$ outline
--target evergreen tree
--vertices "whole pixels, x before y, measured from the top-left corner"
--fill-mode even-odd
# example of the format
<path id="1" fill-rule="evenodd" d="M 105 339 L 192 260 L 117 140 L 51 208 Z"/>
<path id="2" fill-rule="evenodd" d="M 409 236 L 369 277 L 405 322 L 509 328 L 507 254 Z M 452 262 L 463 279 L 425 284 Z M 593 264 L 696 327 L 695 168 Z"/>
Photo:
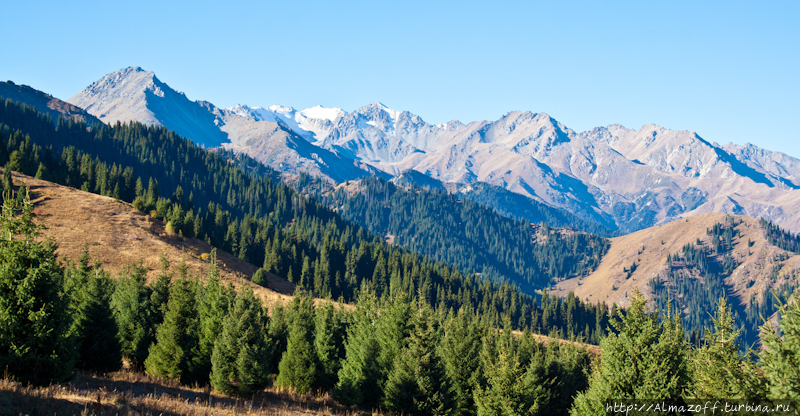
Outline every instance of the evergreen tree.
<path id="1" fill-rule="evenodd" d="M 155 343 L 150 347 L 148 356 L 145 362 L 145 367 L 148 374 L 170 380 L 178 380 L 185 384 L 189 381 L 190 373 L 189 373 L 193 350 L 197 343 L 197 320 L 194 283 L 186 279 L 177 279 L 170 288 L 168 305 L 163 324 L 159 325 L 156 331 Z"/>
<path id="2" fill-rule="evenodd" d="M 334 308 L 332 300 L 328 299 L 325 303 L 316 309 L 314 333 L 314 346 L 317 353 L 319 376 L 319 386 L 326 390 L 331 388 L 336 384 L 338 371 L 341 367 L 340 359 L 342 355 L 343 351 L 341 347 L 344 341 L 343 324 L 341 314 L 339 310 Z"/>
<path id="3" fill-rule="evenodd" d="M 159 259 L 161 266 L 161 272 L 157 277 L 156 283 L 152 284 L 149 305 L 150 309 L 149 314 L 153 337 L 158 327 L 163 321 L 167 311 L 171 288 L 172 274 L 169 270 L 170 266 L 170 261 L 166 252 L 162 252 Z"/>
<path id="4" fill-rule="evenodd" d="M 280 360 L 286 350 L 289 327 L 289 320 L 286 308 L 283 304 L 279 302 L 273 306 L 272 314 L 268 327 L 268 338 L 271 342 L 270 343 L 271 350 L 270 351 L 271 360 L 270 367 L 270 373 L 278 373 Z"/>
<path id="5" fill-rule="evenodd" d="M 95 269 L 95 276 L 89 278 L 84 298 L 78 309 L 78 326 L 79 330 L 78 349 L 80 356 L 78 366 L 86 370 L 105 372 L 118 370 L 121 366 L 121 346 L 118 337 L 119 332 L 110 304 L 112 294 L 114 290 L 114 283 L 103 270 Z"/>
<path id="6" fill-rule="evenodd" d="M 693 350 L 692 371 L 692 397 L 700 399 L 741 399 L 753 401 L 763 400 L 766 396 L 765 381 L 761 372 L 749 358 L 740 355 L 740 346 L 737 341 L 742 329 L 736 329 L 732 314 L 725 297 L 720 297 L 716 314 L 712 319 L 715 328 L 706 328 L 702 346 Z"/>
<path id="7" fill-rule="evenodd" d="M 149 315 L 149 293 L 146 284 L 146 270 L 143 266 L 132 264 L 121 272 L 111 300 L 111 305 L 118 328 L 118 338 L 120 342 L 122 356 L 128 360 L 135 369 L 142 366 L 146 358 L 151 340 L 151 332 L 147 329 L 150 324 Z"/>
<path id="8" fill-rule="evenodd" d="M 352 318 L 352 322 L 347 331 L 347 337 L 345 343 L 346 356 L 338 375 L 339 380 L 334 390 L 333 398 L 338 402 L 347 405 L 360 405 L 370 408 L 378 407 L 382 393 L 380 385 L 381 374 L 378 362 L 379 347 L 375 334 L 374 322 L 377 318 L 377 306 L 374 293 L 363 285 Z"/>
<path id="9" fill-rule="evenodd" d="M 395 362 L 401 351 L 405 349 L 414 324 L 414 313 L 412 304 L 407 294 L 399 291 L 390 296 L 385 296 L 381 306 L 381 312 L 375 324 L 375 335 L 377 339 L 379 351 L 378 362 L 381 373 L 381 388 L 395 367 Z"/>
<path id="10" fill-rule="evenodd" d="M 5 193 L 0 220 L 0 323 L 0 368 L 18 381 L 40 385 L 62 381 L 70 375 L 76 360 L 75 345 L 68 332 L 72 319 L 68 314 L 68 303 L 63 291 L 62 270 L 55 256 L 56 247 L 52 240 L 38 241 L 40 227 L 34 224 L 33 203 L 26 197 L 21 207 L 10 194 Z"/>
<path id="11" fill-rule="evenodd" d="M 35 177 L 37 179 L 45 180 L 49 180 L 48 174 L 46 166 L 42 163 L 40 161 Z"/>
<path id="12" fill-rule="evenodd" d="M 447 415 L 452 414 L 453 406 L 453 397 L 450 384 L 446 374 L 442 360 L 438 353 L 437 348 L 439 341 L 437 323 L 435 318 L 427 307 L 421 307 L 414 317 L 414 325 L 408 342 L 408 346 L 399 356 L 387 381 L 385 391 L 385 404 L 390 410 L 400 413 L 420 415 Z"/>
<path id="13" fill-rule="evenodd" d="M 769 390 L 768 395 L 770 399 L 779 400 L 790 400 L 796 403 L 800 400 L 800 294 L 795 293 L 788 302 L 782 303 L 779 307 L 780 320 L 778 326 L 780 333 L 776 331 L 769 321 L 762 326 L 763 348 L 760 355 L 760 365 L 764 372 L 769 383 Z"/>
<path id="14" fill-rule="evenodd" d="M 625 314 L 620 314 L 619 319 L 611 322 L 617 333 L 611 333 L 601 341 L 603 356 L 598 367 L 594 369 L 588 389 L 577 396 L 570 413 L 574 415 L 596 415 L 605 414 L 605 403 L 613 399 L 621 400 L 626 399 L 641 400 L 656 399 L 668 401 L 681 399 L 689 385 L 689 377 L 687 369 L 687 346 L 678 316 L 660 320 L 658 314 L 650 314 L 647 309 L 645 299 L 637 289 L 630 299 L 630 307 Z"/>
<path id="15" fill-rule="evenodd" d="M 208 383 L 212 367 L 211 360 L 215 341 L 222 331 L 223 321 L 227 313 L 229 305 L 232 300 L 232 290 L 224 288 L 220 281 L 218 267 L 216 263 L 216 252 L 212 251 L 206 284 L 198 291 L 197 304 L 197 310 L 199 323 L 198 334 L 198 341 L 191 365 L 191 378 L 202 384 Z"/>
<path id="16" fill-rule="evenodd" d="M 287 342 L 287 348 L 281 359 L 276 384 L 283 388 L 289 389 L 301 394 L 308 392 L 318 384 L 318 358 L 314 345 L 313 322 L 314 307 L 312 298 L 307 292 L 297 289 L 290 310 L 289 336 Z"/>
<path id="17" fill-rule="evenodd" d="M 463 415 L 473 415 L 476 411 L 473 396 L 473 389 L 476 384 L 480 362 L 481 341 L 484 333 L 483 328 L 479 326 L 477 320 L 466 309 L 461 308 L 455 317 L 451 317 L 444 325 L 444 334 L 442 338 L 441 345 L 445 371 L 452 385 L 454 398 L 454 409 L 456 414 Z"/>
<path id="18" fill-rule="evenodd" d="M 270 287 L 268 285 L 267 275 L 266 271 L 262 268 L 259 268 L 253 275 L 251 280 L 252 282 L 266 288 Z"/>
<path id="19" fill-rule="evenodd" d="M 541 409 L 548 399 L 548 392 L 537 377 L 537 373 L 529 368 L 527 372 L 520 362 L 519 355 L 514 351 L 513 340 L 509 332 L 499 337 L 488 335 L 484 340 L 484 347 L 482 354 L 485 382 L 475 390 L 474 397 L 478 415 L 500 415 L 504 416 L 521 415 L 533 415 L 542 414 Z M 489 347 L 493 342 L 495 347 Z"/>
<path id="20" fill-rule="evenodd" d="M 264 332 L 265 318 L 260 302 L 254 295 L 250 289 L 246 288 L 239 291 L 231 308 L 224 320 L 222 332 L 214 344 L 212 359 L 212 371 L 210 377 L 211 385 L 217 390 L 223 393 L 244 396 L 250 395 L 266 386 L 269 373 L 270 349 Z"/>

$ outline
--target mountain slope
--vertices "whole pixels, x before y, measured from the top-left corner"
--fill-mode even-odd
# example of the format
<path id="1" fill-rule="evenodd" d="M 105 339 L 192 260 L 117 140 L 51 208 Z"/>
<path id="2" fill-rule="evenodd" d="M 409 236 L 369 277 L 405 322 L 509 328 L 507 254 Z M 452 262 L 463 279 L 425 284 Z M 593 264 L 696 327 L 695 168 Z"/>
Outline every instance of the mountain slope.
<path id="1" fill-rule="evenodd" d="M 763 222 L 751 217 L 714 213 L 691 217 L 611 239 L 611 244 L 607 254 L 593 272 L 587 276 L 562 280 L 552 289 L 555 295 L 564 295 L 573 291 L 577 297 L 588 302 L 609 302 L 625 307 L 635 287 L 660 309 L 677 306 L 685 315 L 685 328 L 689 330 L 696 328 L 702 332 L 703 326 L 711 326 L 710 318 L 719 296 L 726 295 L 738 318 L 739 324 L 745 328 L 745 337 L 749 343 L 757 340 L 757 328 L 762 323 L 760 315 L 768 317 L 774 312 L 774 299 L 772 293 L 792 292 L 800 283 L 800 254 L 779 248 L 768 236 Z"/>
<path id="2" fill-rule="evenodd" d="M 800 160 L 753 146 L 719 145 L 708 142 L 693 132 L 669 130 L 655 125 L 647 125 L 636 131 L 615 124 L 577 134 L 545 113 L 513 111 L 495 121 L 473 122 L 465 125 L 456 121 L 438 125 L 428 124 L 414 114 L 393 110 L 380 103 L 373 103 L 349 113 L 329 108 L 333 116 L 316 120 L 322 128 L 303 127 L 299 121 L 310 127 L 312 119 L 298 117 L 299 111 L 286 107 L 279 107 L 284 114 L 296 114 L 291 120 L 307 140 L 334 153 L 363 162 L 394 176 L 415 171 L 441 183 L 471 184 L 484 183 L 505 189 L 551 206 L 568 210 L 588 221 L 628 232 L 702 213 L 721 212 L 767 218 L 793 230 L 800 230 L 800 214 L 794 208 L 800 201 Z M 511 211 L 513 206 L 495 206 L 501 211 Z"/>
<path id="3" fill-rule="evenodd" d="M 44 227 L 41 234 L 45 238 L 52 238 L 57 244 L 59 257 L 76 260 L 81 256 L 84 247 L 88 248 L 91 258 L 95 261 L 100 261 L 104 269 L 115 276 L 126 267 L 132 264 L 140 264 L 148 270 L 148 280 L 155 280 L 160 268 L 160 255 L 165 254 L 175 266 L 182 260 L 186 262 L 189 272 L 199 276 L 205 276 L 208 268 L 208 259 L 213 247 L 202 241 L 193 238 L 172 236 L 165 233 L 165 223 L 140 212 L 128 203 L 112 198 L 98 195 L 13 172 L 12 177 L 15 185 L 25 184 L 30 190 L 35 207 L 36 221 Z M 216 251 L 221 279 L 237 287 L 246 285 L 269 304 L 279 301 L 284 302 L 291 299 L 295 285 L 268 273 L 268 288 L 251 283 L 250 279 L 258 268 L 223 251 Z"/>
<path id="4" fill-rule="evenodd" d="M 242 116 L 244 110 L 240 107 L 229 110 L 220 109 L 207 101 L 191 101 L 185 94 L 176 91 L 158 79 L 153 72 L 146 71 L 138 67 L 128 67 L 105 76 L 71 98 L 69 102 L 83 108 L 106 123 L 138 121 L 147 125 L 164 126 L 206 148 L 213 148 L 221 146 L 247 154 L 261 162 L 283 172 L 296 174 L 303 171 L 341 181 L 375 174 L 374 169 L 362 169 L 358 164 L 323 149 L 316 148 L 296 133 L 280 119 L 268 119 Z"/>
<path id="5" fill-rule="evenodd" d="M 10 81 L 5 82 L 0 82 L 0 97 L 33 106 L 37 111 L 47 114 L 52 118 L 54 122 L 61 116 L 92 125 L 100 123 L 100 120 L 93 116 L 83 109 L 78 106 L 68 103 L 26 85 L 17 85 Z"/>
<path id="6" fill-rule="evenodd" d="M 270 171 L 250 173 L 239 166 L 250 166 L 255 162 L 243 155 L 228 159 L 206 151 L 163 127 L 146 126 L 136 123 L 88 128 L 83 125 L 54 125 L 35 111 L 30 111 L 9 101 L 0 110 L 0 164 L 20 171 L 130 202 L 138 210 L 165 221 L 165 227 L 174 233 L 198 237 L 214 246 L 323 296 L 353 301 L 366 283 L 380 295 L 398 289 L 428 304 L 455 310 L 463 306 L 491 317 L 497 325 L 507 318 L 517 327 L 545 333 L 560 330 L 563 335 L 595 340 L 604 332 L 604 327 L 595 325 L 598 319 L 603 320 L 607 313 L 604 308 L 579 302 L 553 301 L 543 310 L 537 298 L 522 292 L 510 284 L 494 282 L 396 246 L 392 246 L 312 199 L 307 199 L 280 181 L 275 181 Z M 558 319 L 542 321 L 543 314 L 559 313 Z M 577 322 L 563 320 L 568 316 L 577 317 Z M 30 142 L 24 139 L 30 133 Z"/>
<path id="7" fill-rule="evenodd" d="M 105 120 L 133 120 L 167 126 L 205 146 L 222 146 L 246 154 L 278 170 L 294 174 L 306 172 L 340 182 L 374 174 L 387 177 L 415 170 L 437 182 L 465 185 L 483 183 L 499 187 L 553 207 L 568 210 L 584 220 L 625 233 L 703 213 L 720 212 L 766 218 L 794 231 L 800 228 L 800 160 L 778 153 L 751 146 L 721 145 L 708 142 L 694 132 L 671 130 L 651 124 L 634 131 L 615 124 L 578 133 L 546 114 L 515 110 L 494 121 L 477 121 L 466 124 L 456 121 L 434 125 L 407 111 L 397 111 L 377 102 L 346 112 L 337 108 L 316 107 L 300 110 L 279 105 L 253 108 L 241 105 L 225 110 L 204 102 L 192 102 L 138 67 L 111 73 L 70 100 Z M 514 206 L 497 206 L 499 211 L 511 212 Z"/>

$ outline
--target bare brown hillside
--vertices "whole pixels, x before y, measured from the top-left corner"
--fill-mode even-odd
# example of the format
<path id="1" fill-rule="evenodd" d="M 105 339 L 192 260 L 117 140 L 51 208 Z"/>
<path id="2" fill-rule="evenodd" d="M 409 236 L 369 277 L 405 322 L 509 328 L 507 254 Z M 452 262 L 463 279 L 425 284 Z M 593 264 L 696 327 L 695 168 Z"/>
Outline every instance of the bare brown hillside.
<path id="1" fill-rule="evenodd" d="M 633 288 L 637 287 L 646 296 L 650 295 L 648 283 L 667 267 L 667 256 L 680 251 L 685 244 L 700 242 L 707 243 L 712 239 L 707 235 L 706 230 L 725 220 L 728 214 L 711 213 L 678 220 L 612 239 L 609 251 L 597 269 L 589 276 L 564 280 L 556 285 L 554 293 L 562 296 L 573 290 L 581 299 L 587 299 L 592 302 L 603 301 L 625 306 Z M 759 294 L 766 289 L 789 279 L 796 279 L 800 271 L 800 256 L 787 252 L 772 245 L 766 240 L 763 229 L 757 219 L 744 216 L 731 216 L 743 223 L 736 227 L 740 234 L 733 239 L 733 257 L 739 265 L 726 280 L 726 284 L 733 287 L 736 294 L 744 304 L 752 294 Z M 628 279 L 626 271 L 635 261 L 638 266 Z"/>
<path id="2" fill-rule="evenodd" d="M 34 202 L 37 221 L 44 225 L 43 236 L 53 238 L 58 244 L 57 255 L 72 260 L 80 258 L 83 247 L 87 245 L 92 259 L 102 261 L 103 268 L 115 276 L 129 264 L 140 263 L 149 270 L 148 279 L 154 280 L 160 268 L 159 256 L 164 252 L 172 260 L 173 268 L 184 258 L 190 272 L 203 278 L 207 273 L 208 259 L 213 247 L 198 239 L 167 235 L 164 229 L 164 223 L 136 210 L 132 205 L 115 199 L 86 192 L 40 180 L 13 172 L 13 178 L 16 185 L 24 182 L 31 190 L 31 198 Z M 295 285 L 275 275 L 268 274 L 268 289 L 250 282 L 252 276 L 258 268 L 223 251 L 217 250 L 217 257 L 222 279 L 236 286 L 250 286 L 268 305 L 278 301 L 286 302 L 291 298 Z"/>

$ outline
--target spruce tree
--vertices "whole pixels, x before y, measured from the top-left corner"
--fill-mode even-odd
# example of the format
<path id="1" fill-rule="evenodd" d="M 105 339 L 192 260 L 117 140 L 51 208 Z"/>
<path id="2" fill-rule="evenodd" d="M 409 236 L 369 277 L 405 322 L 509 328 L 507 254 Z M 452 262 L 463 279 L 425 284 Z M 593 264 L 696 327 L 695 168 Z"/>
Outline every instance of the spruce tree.
<path id="1" fill-rule="evenodd" d="M 110 305 L 112 294 L 114 290 L 114 282 L 100 268 L 95 268 L 93 275 L 89 277 L 85 293 L 77 310 L 78 344 L 79 358 L 78 367 L 92 371 L 105 372 L 118 370 L 121 366 L 121 346 L 118 337 L 119 331 Z"/>
<path id="2" fill-rule="evenodd" d="M 276 384 L 281 387 L 303 394 L 309 391 L 318 384 L 318 359 L 314 345 L 314 322 L 313 318 L 314 308 L 313 301 L 308 292 L 298 290 L 295 293 L 290 310 L 289 334 L 287 342 L 287 348 L 281 359 Z"/>
<path id="3" fill-rule="evenodd" d="M 397 359 L 393 369 L 387 381 L 385 391 L 385 404 L 389 409 L 399 413 L 422 415 L 452 415 L 454 402 L 450 383 L 447 377 L 442 360 L 437 349 L 439 339 L 436 319 L 427 306 L 422 306 L 414 316 L 413 329 L 409 338 L 408 345 Z"/>
<path id="4" fill-rule="evenodd" d="M 195 301 L 195 283 L 187 279 L 177 279 L 171 284 L 167 310 L 162 324 L 158 326 L 156 332 L 155 343 L 150 347 L 148 356 L 144 363 L 147 373 L 153 376 L 185 383 L 189 380 L 189 371 L 192 358 L 192 353 L 197 343 L 197 317 Z"/>
<path id="5" fill-rule="evenodd" d="M 319 386 L 326 390 L 332 388 L 335 384 L 337 380 L 337 374 L 341 366 L 340 359 L 342 355 L 343 351 L 341 347 L 343 344 L 343 323 L 340 311 L 333 306 L 333 302 L 328 298 L 323 305 L 316 308 L 314 331 L 314 346 L 317 353 L 319 376 Z"/>
<path id="6" fill-rule="evenodd" d="M 794 293 L 787 303 L 780 304 L 778 311 L 780 318 L 778 325 L 778 333 L 769 321 L 762 326 L 762 334 L 763 346 L 760 356 L 760 365 L 764 372 L 769 383 L 768 397 L 772 400 L 790 400 L 796 403 L 800 400 L 800 294 Z"/>
<path id="7" fill-rule="evenodd" d="M 569 414 L 576 415 L 590 415 L 605 414 L 605 403 L 613 399 L 651 400 L 656 399 L 668 401 L 681 399 L 689 385 L 689 376 L 687 368 L 687 346 L 678 316 L 660 320 L 658 314 L 650 314 L 646 306 L 646 299 L 635 289 L 626 314 L 619 313 L 619 319 L 611 321 L 617 333 L 611 333 L 601 341 L 600 347 L 603 351 L 602 360 L 591 376 L 589 388 L 577 396 Z"/>
<path id="8" fill-rule="evenodd" d="M 712 319 L 715 328 L 706 328 L 702 345 L 694 350 L 691 363 L 692 384 L 691 391 L 691 397 L 699 399 L 740 399 L 754 401 L 762 400 L 766 397 L 765 381 L 761 372 L 749 358 L 740 354 L 740 345 L 737 339 L 741 333 L 741 329 L 736 329 L 733 317 L 725 297 L 720 297 L 715 315 Z"/>
<path id="9" fill-rule="evenodd" d="M 162 252 L 159 259 L 161 266 L 161 272 L 157 277 L 156 281 L 151 287 L 151 292 L 149 304 L 149 309 L 150 325 L 153 337 L 158 327 L 163 321 L 167 311 L 171 289 L 172 273 L 169 271 L 170 267 L 170 261 L 166 252 Z"/>
<path id="10" fill-rule="evenodd" d="M 75 344 L 68 333 L 72 318 L 68 313 L 68 302 L 64 293 L 62 278 L 62 269 L 56 259 L 56 246 L 52 240 L 38 241 L 40 227 L 34 224 L 33 203 L 26 197 L 22 205 L 18 205 L 15 198 L 9 193 L 4 193 L 2 211 L 0 215 L 0 323 L 0 368 L 18 381 L 40 385 L 62 381 L 70 375 L 76 360 Z"/>
<path id="11" fill-rule="evenodd" d="M 394 368 L 397 357 L 406 346 L 414 324 L 414 313 L 413 306 L 408 295 L 400 290 L 391 296 L 385 296 L 381 304 L 381 311 L 375 325 L 375 335 L 377 339 L 379 350 L 378 363 L 381 373 L 381 387 L 386 381 Z"/>
<path id="12" fill-rule="evenodd" d="M 380 385 L 381 373 L 378 363 L 379 346 L 375 334 L 374 322 L 377 318 L 377 302 L 373 292 L 363 285 L 352 318 L 352 322 L 348 329 L 345 345 L 346 356 L 341 369 L 338 373 L 338 379 L 333 396 L 337 402 L 347 405 L 358 405 L 373 408 L 379 405 L 382 394 Z"/>
<path id="13" fill-rule="evenodd" d="M 198 291 L 197 308 L 199 322 L 198 335 L 198 341 L 191 365 L 191 378 L 197 382 L 204 384 L 209 381 L 209 375 L 212 369 L 211 359 L 215 342 L 222 330 L 222 325 L 232 299 L 232 290 L 223 286 L 220 281 L 218 267 L 216 263 L 216 252 L 212 251 L 209 267 L 208 276 L 205 286 Z"/>
<path id="14" fill-rule="evenodd" d="M 448 319 L 444 326 L 444 334 L 440 345 L 445 370 L 448 378 L 452 384 L 454 399 L 454 412 L 461 415 L 473 415 L 476 411 L 473 396 L 473 389 L 476 384 L 480 362 L 481 339 L 484 331 L 472 314 L 463 308 L 458 311 L 457 315 Z"/>
<path id="15" fill-rule="evenodd" d="M 270 355 L 271 359 L 270 366 L 270 373 L 278 374 L 279 364 L 281 359 L 286 349 L 288 335 L 289 321 L 287 309 L 281 302 L 274 304 L 271 316 L 268 326 L 268 338 L 270 341 Z"/>
<path id="16" fill-rule="evenodd" d="M 484 347 L 481 353 L 484 371 L 484 382 L 475 389 L 474 398 L 477 410 L 477 415 L 483 416 L 496 415 L 508 416 L 517 415 L 538 415 L 549 399 L 549 394 L 542 380 L 539 379 L 537 372 L 530 368 L 526 371 L 525 367 L 520 364 L 519 356 L 514 347 L 510 331 L 500 336 L 487 335 L 484 339 Z"/>
<path id="17" fill-rule="evenodd" d="M 248 396 L 259 390 L 264 388 L 268 381 L 270 357 L 270 349 L 264 331 L 266 318 L 260 302 L 248 287 L 239 291 L 228 314 L 223 321 L 222 330 L 214 345 L 211 361 L 212 369 L 210 377 L 211 385 L 220 392 L 233 395 Z"/>
<path id="18" fill-rule="evenodd" d="M 117 324 L 122 356 L 130 362 L 133 368 L 140 368 L 147 357 L 148 350 L 151 340 L 150 332 L 148 326 L 150 321 L 148 316 L 149 310 L 149 293 L 146 284 L 146 269 L 142 266 L 133 264 L 128 266 L 121 272 L 111 300 L 111 305 Z"/>

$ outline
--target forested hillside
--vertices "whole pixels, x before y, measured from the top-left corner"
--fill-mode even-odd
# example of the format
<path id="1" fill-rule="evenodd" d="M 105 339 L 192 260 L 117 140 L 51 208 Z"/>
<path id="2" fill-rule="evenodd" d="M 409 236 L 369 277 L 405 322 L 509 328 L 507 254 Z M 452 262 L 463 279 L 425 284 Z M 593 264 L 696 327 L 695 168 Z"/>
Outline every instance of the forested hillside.
<path id="1" fill-rule="evenodd" d="M 608 241 L 596 235 L 549 227 L 547 223 L 535 225 L 526 220 L 516 220 L 499 215 L 492 208 L 441 190 L 430 190 L 417 187 L 400 187 L 376 177 L 365 178 L 348 186 L 341 186 L 331 189 L 304 174 L 297 180 L 300 191 L 312 195 L 329 207 L 333 207 L 343 218 L 356 222 L 376 235 L 389 235 L 393 243 L 438 260 L 443 260 L 496 282 L 508 281 L 528 293 L 547 287 L 556 278 L 567 278 L 586 275 L 593 271 L 608 248 Z"/>
<path id="2" fill-rule="evenodd" d="M 800 297 L 779 306 L 779 333 L 767 323 L 759 363 L 739 354 L 739 328 L 724 296 L 718 299 L 710 328 L 694 346 L 687 342 L 678 314 L 650 312 L 643 297 L 635 288 L 629 297 L 629 310 L 609 313 L 604 304 L 586 305 L 576 297 L 528 296 L 507 283 L 497 284 L 387 243 L 267 176 L 250 173 L 164 130 L 136 124 L 94 128 L 52 120 L 7 100 L 0 114 L 0 162 L 4 163 L 2 212 L 0 216 L 0 353 L 0 363 L 9 378 L 0 387 L 3 393 L 20 382 L 44 385 L 69 379 L 76 370 L 101 373 L 120 369 L 124 360 L 132 367 L 174 385 L 207 385 L 217 395 L 238 397 L 257 407 L 256 397 L 269 385 L 301 395 L 314 390 L 330 393 L 337 404 L 361 411 L 427 415 L 572 415 L 603 414 L 609 401 L 656 398 L 669 404 L 711 399 L 737 399 L 772 408 L 783 400 L 800 400 L 796 392 Z M 278 265 L 287 265 L 286 275 L 301 285 L 289 305 L 263 305 L 246 286 L 238 290 L 221 282 L 213 257 L 205 277 L 191 272 L 185 263 L 164 259 L 159 277 L 148 284 L 142 268 L 132 265 L 113 277 L 87 254 L 65 264 L 56 259 L 54 242 L 41 238 L 26 186 L 11 182 L 11 169 L 123 199 L 127 196 L 135 207 L 167 222 L 168 234 L 200 237 L 250 260 L 249 244 L 264 252 L 264 268 L 282 273 Z M 706 230 L 708 241 L 670 257 L 672 262 L 713 272 L 708 255 L 721 255 L 721 269 L 728 269 L 726 249 L 740 237 L 734 220 Z M 591 354 L 570 342 L 540 342 L 530 330 L 587 338 L 600 343 L 603 359 L 592 362 Z M 99 391 L 96 409 L 105 407 L 115 414 L 140 414 L 161 408 L 132 406 L 129 400 L 103 404 Z M 354 303 L 352 308 L 335 307 L 330 300 L 314 307 L 313 292 L 338 296 Z M 23 395 L 41 394 L 36 400 L 71 402 L 30 388 Z M 166 155 L 183 157 L 187 170 L 166 162 Z M 242 234 L 263 235 L 266 227 L 273 239 L 243 240 Z M 344 271 L 345 280 L 331 279 L 328 273 Z M 241 194 L 230 184 L 245 186 L 253 194 Z M 207 197 L 207 212 L 194 206 Z M 299 276 L 291 272 L 303 258 Z M 337 268 L 336 256 L 341 255 L 345 266 Z M 160 189 L 171 178 L 175 188 Z M 15 415 L 26 410 L 8 406 Z M 210 187 L 196 177 L 214 181 Z M 69 147 L 54 139 L 69 139 Z M 302 256 L 289 255 L 299 248 Z"/>
<path id="3" fill-rule="evenodd" d="M 399 289 L 441 311 L 469 306 L 497 326 L 507 319 L 515 328 L 579 338 L 596 342 L 603 333 L 609 309 L 603 304 L 586 304 L 576 298 L 543 300 L 523 293 L 509 283 L 492 282 L 441 261 L 435 261 L 402 248 L 386 244 L 382 239 L 347 221 L 315 200 L 306 198 L 272 178 L 272 172 L 243 157 L 236 158 L 238 164 L 203 149 L 161 127 L 147 127 L 138 123 L 91 127 L 61 119 L 55 122 L 31 108 L 6 100 L 0 108 L 0 133 L 5 146 L 0 146 L 0 161 L 8 169 L 131 202 L 139 209 L 167 222 L 168 231 L 188 236 L 194 236 L 310 290 L 319 295 L 353 301 L 363 282 L 370 282 L 379 297 Z"/>

